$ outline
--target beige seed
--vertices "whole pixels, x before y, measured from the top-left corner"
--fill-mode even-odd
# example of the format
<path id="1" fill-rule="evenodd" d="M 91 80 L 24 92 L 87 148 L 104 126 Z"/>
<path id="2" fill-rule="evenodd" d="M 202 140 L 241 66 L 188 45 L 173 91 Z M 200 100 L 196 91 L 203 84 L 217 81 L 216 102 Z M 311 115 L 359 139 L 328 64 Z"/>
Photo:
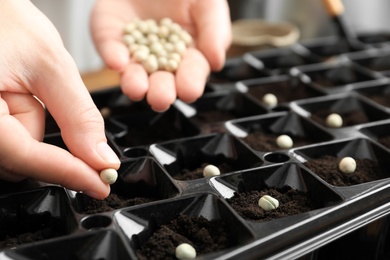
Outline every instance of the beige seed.
<path id="1" fill-rule="evenodd" d="M 163 56 L 159 56 L 158 59 L 158 65 L 160 70 L 164 70 L 166 67 L 168 61 L 167 57 Z"/>
<path id="2" fill-rule="evenodd" d="M 207 165 L 203 170 L 203 176 L 206 177 L 211 177 L 220 175 L 220 171 L 219 168 L 213 165 Z"/>
<path id="3" fill-rule="evenodd" d="M 164 18 L 160 20 L 160 25 L 170 26 L 173 22 L 170 18 Z"/>
<path id="4" fill-rule="evenodd" d="M 135 51 L 133 55 L 133 59 L 138 62 L 141 62 L 146 60 L 149 54 L 148 51 L 141 49 L 139 49 Z"/>
<path id="5" fill-rule="evenodd" d="M 279 201 L 276 199 L 268 195 L 264 195 L 259 199 L 258 204 L 263 210 L 268 211 L 275 209 L 279 207 Z"/>
<path id="6" fill-rule="evenodd" d="M 176 34 L 170 34 L 168 37 L 168 41 L 174 44 L 180 41 L 180 37 Z"/>
<path id="7" fill-rule="evenodd" d="M 129 46 L 135 43 L 135 38 L 131 35 L 128 34 L 123 36 L 123 40 L 125 43 L 125 44 Z"/>
<path id="8" fill-rule="evenodd" d="M 183 243 L 176 247 L 175 251 L 175 255 L 177 259 L 195 259 L 196 257 L 196 251 L 194 247 L 187 243 Z"/>
<path id="9" fill-rule="evenodd" d="M 356 170 L 356 161 L 351 157 L 344 157 L 339 163 L 339 165 L 338 165 L 341 172 L 349 174 L 352 173 Z"/>
<path id="10" fill-rule="evenodd" d="M 158 36 L 162 38 L 167 38 L 169 36 L 170 32 L 168 27 L 164 25 L 163 25 L 159 27 L 158 30 Z"/>
<path id="11" fill-rule="evenodd" d="M 159 66 L 158 67 L 158 62 L 156 56 L 152 55 L 148 55 L 150 56 L 142 63 L 146 71 L 150 74 L 158 70 Z"/>
<path id="12" fill-rule="evenodd" d="M 168 58 L 171 59 L 175 60 L 178 64 L 179 62 L 180 64 L 181 58 L 180 54 L 179 54 L 175 52 L 172 52 L 168 54 Z"/>
<path id="13" fill-rule="evenodd" d="M 103 169 L 100 173 L 100 176 L 103 181 L 103 182 L 110 185 L 116 182 L 118 175 L 117 171 L 115 169 L 109 168 L 104 170 Z"/>
<path id="14" fill-rule="evenodd" d="M 180 41 L 180 40 L 174 44 L 174 48 L 175 52 L 182 56 L 183 56 L 183 55 L 185 52 L 187 48 L 185 43 L 183 42 L 185 41 Z"/>
<path id="15" fill-rule="evenodd" d="M 172 59 L 168 59 L 167 63 L 165 67 L 165 71 L 166 70 L 170 72 L 175 72 L 177 70 L 178 66 L 178 62 L 176 60 Z"/>
<path id="16" fill-rule="evenodd" d="M 187 46 L 189 46 L 191 44 L 192 40 L 192 36 L 187 32 L 183 30 L 182 30 L 179 35 L 180 38 L 184 41 Z"/>
<path id="17" fill-rule="evenodd" d="M 143 34 L 139 30 L 135 29 L 129 34 L 133 36 L 136 41 L 137 41 L 142 38 L 144 38 Z"/>
<path id="18" fill-rule="evenodd" d="M 293 147 L 293 140 L 289 137 L 291 136 L 285 135 L 281 135 L 277 137 L 276 142 L 278 146 L 279 147 L 284 149 L 288 149 L 292 147 Z"/>
<path id="19" fill-rule="evenodd" d="M 181 26 L 180 25 L 176 23 L 172 23 L 169 27 L 170 31 L 172 34 L 176 34 L 176 35 L 180 33 L 182 30 Z"/>
<path id="20" fill-rule="evenodd" d="M 333 113 L 329 115 L 328 116 L 326 119 L 326 124 L 328 127 L 337 128 L 342 127 L 343 123 L 342 117 L 339 114 Z"/>
<path id="21" fill-rule="evenodd" d="M 124 32 L 128 34 L 132 33 L 133 30 L 136 29 L 136 24 L 134 22 L 130 22 L 126 24 L 124 28 Z"/>
<path id="22" fill-rule="evenodd" d="M 264 95 L 262 101 L 268 106 L 276 106 L 278 103 L 277 97 L 273 94 L 272 93 L 268 93 Z"/>

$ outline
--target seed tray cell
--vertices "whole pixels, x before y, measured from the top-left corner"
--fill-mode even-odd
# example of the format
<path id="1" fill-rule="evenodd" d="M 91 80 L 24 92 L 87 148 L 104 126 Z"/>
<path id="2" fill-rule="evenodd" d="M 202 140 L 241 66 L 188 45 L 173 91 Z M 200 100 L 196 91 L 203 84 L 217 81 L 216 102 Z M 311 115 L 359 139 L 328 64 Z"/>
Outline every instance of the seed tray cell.
<path id="1" fill-rule="evenodd" d="M 372 71 L 381 73 L 385 73 L 390 71 L 390 64 L 389 60 L 390 56 L 390 48 L 386 47 L 388 48 L 376 49 L 370 49 L 358 52 L 351 53 L 343 55 L 353 62 L 359 65 Z"/>
<path id="2" fill-rule="evenodd" d="M 257 51 L 248 53 L 247 52 L 246 56 L 249 62 L 263 71 L 266 75 L 270 76 L 275 75 L 283 75 L 288 73 L 291 68 L 304 65 L 316 63 L 317 61 L 311 59 L 310 54 L 308 51 L 298 45 L 294 45 L 290 47 L 282 47 L 273 49 Z"/>
<path id="3" fill-rule="evenodd" d="M 359 132 L 365 135 L 370 138 L 370 139 L 375 141 L 381 145 L 383 145 L 386 149 L 390 149 L 390 122 L 386 121 L 385 121 L 381 123 L 379 123 L 366 125 L 359 128 Z"/>
<path id="4" fill-rule="evenodd" d="M 349 128 L 368 123 L 389 119 L 390 114 L 381 107 L 371 102 L 368 102 L 352 92 L 348 93 L 345 93 L 329 95 L 324 97 L 320 97 L 297 101 L 292 104 L 294 110 L 301 115 L 309 117 L 312 121 L 326 128 L 330 131 L 342 132 L 347 132 L 344 134 L 353 135 Z M 339 128 L 332 128 L 327 126 L 326 121 L 327 116 L 332 113 L 339 114 L 343 120 L 343 125 Z"/>
<path id="5" fill-rule="evenodd" d="M 153 145 L 150 149 L 152 154 L 156 159 L 174 179 L 182 181 L 191 181 L 203 178 L 203 169 L 206 165 L 211 164 L 217 166 L 220 170 L 222 174 L 260 166 L 264 163 L 258 156 L 235 138 L 227 134 L 211 134 L 197 137 L 177 140 Z"/>
<path id="6" fill-rule="evenodd" d="M 365 185 L 369 186 L 388 183 L 390 179 L 390 175 L 388 169 L 390 165 L 389 158 L 389 151 L 380 146 L 376 143 L 366 138 L 356 138 L 351 140 L 340 140 L 313 146 L 299 148 L 292 150 L 292 156 L 299 161 L 306 167 L 331 185 L 339 187 L 351 187 L 348 191 L 349 196 L 357 196 L 351 194 L 351 190 L 356 187 L 358 196 L 360 191 Z M 351 157 L 356 160 L 357 170 L 352 174 L 348 174 L 341 172 L 338 168 L 339 161 L 345 157 Z M 357 171 L 361 168 L 362 172 Z"/>
<path id="7" fill-rule="evenodd" d="M 349 62 L 341 59 L 335 61 L 327 63 L 319 63 L 311 65 L 306 65 L 297 67 L 298 71 L 306 76 L 310 79 L 312 85 L 322 91 L 330 94 L 335 93 L 344 92 L 352 90 L 357 87 L 364 85 L 370 82 L 378 79 L 383 78 L 383 75 L 379 75 L 372 72 L 366 69 Z"/>
<path id="8" fill-rule="evenodd" d="M 293 141 L 293 148 L 328 141 L 333 140 L 335 137 L 325 129 L 318 126 L 306 118 L 299 115 L 293 112 L 279 112 L 253 117 L 233 120 L 226 122 L 225 126 L 229 133 L 235 136 L 262 156 L 263 156 L 264 160 L 276 163 L 275 159 L 283 159 L 282 153 L 289 149 L 279 147 L 276 143 L 276 138 L 283 134 L 288 135 Z M 283 160 L 279 162 L 284 162 Z"/>
<path id="9" fill-rule="evenodd" d="M 387 79 L 379 80 L 370 84 L 368 84 L 365 86 L 360 87 L 355 89 L 355 91 L 364 97 L 369 101 L 367 102 L 372 102 L 380 106 L 387 111 L 390 111 L 390 83 L 389 79 L 385 78 Z"/>
<path id="10" fill-rule="evenodd" d="M 228 93 L 215 93 L 203 96 L 193 103 L 186 106 L 181 105 L 178 109 L 185 114 L 187 114 L 187 118 L 190 122 L 201 130 L 202 134 L 206 134 L 216 132 L 224 132 L 223 123 L 232 119 L 246 117 L 261 114 L 265 114 L 268 112 L 266 108 L 249 97 L 237 91 L 232 91 Z"/>
<path id="11" fill-rule="evenodd" d="M 257 79 L 253 79 L 241 81 L 237 84 L 237 89 L 244 93 L 247 93 L 247 95 L 252 97 L 266 107 L 272 111 L 279 111 L 284 109 L 288 109 L 288 104 L 293 101 L 315 97 L 322 96 L 326 94 L 314 88 L 309 84 L 305 83 L 303 80 L 298 77 L 284 75 L 281 76 L 276 76 Z M 264 103 L 263 100 L 264 95 L 270 93 L 276 96 L 278 102 L 276 106 L 271 106 Z"/>
<path id="12" fill-rule="evenodd" d="M 267 76 L 269 75 L 251 63 L 243 56 L 238 56 L 240 57 L 232 58 L 228 59 L 225 64 L 221 71 L 211 73 L 208 82 L 208 86 L 213 89 L 217 90 L 222 87 L 226 88 L 230 86 L 234 86 L 235 82 L 242 80 Z"/>
<path id="13" fill-rule="evenodd" d="M 380 260 L 389 258 L 390 226 L 390 149 L 380 142 L 389 132 L 390 113 L 387 106 L 372 99 L 370 95 L 386 96 L 388 82 L 385 71 L 374 71 L 358 61 L 371 57 L 386 56 L 387 50 L 371 48 L 360 52 L 350 53 L 336 37 L 302 42 L 289 47 L 248 53 L 236 58 L 228 59 L 223 71 L 211 74 L 204 95 L 192 104 L 176 101 L 170 109 L 161 114 L 152 111 L 146 101 L 133 102 L 123 95 L 120 86 L 92 93 L 92 98 L 104 117 L 107 140 L 122 161 L 117 182 L 112 185 L 110 197 L 100 202 L 80 193 L 38 181 L 28 180 L 13 184 L 0 181 L 0 224 L 1 243 L 18 235 L 30 239 L 0 248 L 0 259 L 144 259 L 141 254 L 152 254 L 158 257 L 168 252 L 173 260 L 172 250 L 178 243 L 189 242 L 198 248 L 198 259 L 339 259 L 329 251 L 342 251 L 341 256 L 348 258 L 348 251 L 359 248 L 357 255 Z M 353 156 L 358 164 L 355 179 L 363 172 L 370 177 L 358 183 L 343 185 L 329 181 L 326 177 L 337 170 L 337 160 L 344 156 Z M 278 134 L 292 135 L 295 146 L 287 149 L 257 149 L 244 138 L 258 131 L 268 134 L 273 145 Z M 47 111 L 44 142 L 67 149 L 56 123 Z M 348 124 L 340 128 L 330 128 L 312 117 L 322 111 L 331 112 L 340 113 Z M 268 193 L 279 199 L 280 207 L 265 214 L 256 204 L 261 194 Z M 266 91 L 276 94 L 280 102 L 276 107 L 266 107 L 255 91 Z M 325 155 L 331 163 L 325 171 L 313 168 L 308 162 L 317 160 Z M 218 165 L 221 175 L 213 177 L 203 177 L 202 171 L 206 164 Z M 330 78 L 335 81 L 327 86 L 321 86 L 316 77 Z M 358 113 L 357 121 L 348 121 L 346 115 L 354 111 Z M 245 218 L 249 215 L 266 216 L 262 220 Z M 30 234 L 38 231 L 42 235 L 33 241 Z M 153 238 L 158 243 L 168 243 L 163 249 L 155 245 Z M 238 193 L 245 201 L 236 202 Z M 177 227 L 194 227 L 183 231 Z M 306 95 L 295 97 L 302 91 Z M 298 138 L 303 138 L 306 142 L 300 143 Z M 254 205 L 244 207 L 249 201 Z M 182 178 L 192 175 L 196 178 Z M 275 93 L 280 87 L 281 94 Z"/>
<path id="14" fill-rule="evenodd" d="M 351 52 L 345 40 L 332 36 L 328 37 L 324 37 L 306 40 L 299 42 L 298 44 L 308 51 L 313 60 L 315 60 L 318 62 L 328 62 L 335 59 L 338 59 L 340 55 Z"/>

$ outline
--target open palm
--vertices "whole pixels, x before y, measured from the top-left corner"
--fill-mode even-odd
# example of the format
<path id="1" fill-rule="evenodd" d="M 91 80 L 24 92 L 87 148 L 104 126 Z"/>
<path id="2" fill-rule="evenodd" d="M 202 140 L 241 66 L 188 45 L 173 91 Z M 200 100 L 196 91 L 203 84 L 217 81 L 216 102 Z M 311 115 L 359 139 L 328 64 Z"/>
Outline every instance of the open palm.
<path id="1" fill-rule="evenodd" d="M 218 70 L 223 66 L 225 59 L 225 53 L 231 42 L 231 35 L 229 11 L 226 0 L 168 0 L 162 1 L 140 0 L 98 0 L 92 12 L 91 19 L 91 31 L 97 49 L 107 66 L 121 73 L 121 85 L 123 93 L 133 100 L 140 100 L 145 97 L 153 109 L 157 111 L 164 111 L 178 98 L 185 102 L 193 102 L 202 95 L 206 80 L 211 70 Z M 175 74 L 163 71 L 157 71 L 149 75 L 141 65 L 131 60 L 126 46 L 123 42 L 123 29 L 126 23 L 136 18 L 159 20 L 167 16 L 180 25 L 191 34 L 194 40 L 194 45 L 187 49 Z"/>

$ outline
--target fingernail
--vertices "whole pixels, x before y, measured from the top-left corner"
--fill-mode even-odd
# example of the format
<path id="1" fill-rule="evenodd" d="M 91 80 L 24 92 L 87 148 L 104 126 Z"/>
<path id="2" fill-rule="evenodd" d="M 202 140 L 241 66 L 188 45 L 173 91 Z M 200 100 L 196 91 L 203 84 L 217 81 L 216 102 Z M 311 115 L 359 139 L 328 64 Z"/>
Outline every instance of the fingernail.
<path id="1" fill-rule="evenodd" d="M 105 161 L 109 164 L 115 164 L 113 165 L 120 164 L 120 161 L 118 157 L 108 144 L 106 142 L 102 142 L 97 145 L 97 151 L 98 153 L 103 159 Z"/>

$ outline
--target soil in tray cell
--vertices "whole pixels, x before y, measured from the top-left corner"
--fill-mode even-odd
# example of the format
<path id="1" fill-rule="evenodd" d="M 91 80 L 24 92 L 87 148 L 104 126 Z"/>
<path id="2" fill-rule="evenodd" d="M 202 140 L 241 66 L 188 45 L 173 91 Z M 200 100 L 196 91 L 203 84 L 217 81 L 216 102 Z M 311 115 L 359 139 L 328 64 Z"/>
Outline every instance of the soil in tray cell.
<path id="1" fill-rule="evenodd" d="M 342 159 L 334 156 L 326 155 L 315 159 L 311 159 L 303 164 L 328 183 L 337 186 L 349 186 L 364 183 L 381 179 L 385 178 L 384 177 L 378 163 L 370 159 L 365 158 L 363 159 L 355 159 L 356 163 L 356 169 L 354 173 L 348 174 L 341 172 L 338 167 L 338 162 Z"/>
<path id="2" fill-rule="evenodd" d="M 159 227 L 153 234 L 137 251 L 137 255 L 141 260 L 145 259 L 177 259 L 175 256 L 175 248 L 182 243 L 187 243 L 193 246 L 197 252 L 197 256 L 221 250 L 233 246 L 235 241 L 233 234 L 229 233 L 225 223 L 220 219 L 208 220 L 201 216 L 192 216 L 180 215 L 169 223 Z"/>
<path id="3" fill-rule="evenodd" d="M 297 190 L 290 187 L 286 187 L 282 189 L 269 188 L 259 191 L 255 190 L 247 192 L 236 192 L 233 197 L 226 200 L 244 219 L 257 222 L 263 222 L 307 212 L 321 207 L 315 203 L 306 192 Z M 264 195 L 268 195 L 278 200 L 279 202 L 279 207 L 273 210 L 267 211 L 263 210 L 258 204 L 259 199 Z"/>

